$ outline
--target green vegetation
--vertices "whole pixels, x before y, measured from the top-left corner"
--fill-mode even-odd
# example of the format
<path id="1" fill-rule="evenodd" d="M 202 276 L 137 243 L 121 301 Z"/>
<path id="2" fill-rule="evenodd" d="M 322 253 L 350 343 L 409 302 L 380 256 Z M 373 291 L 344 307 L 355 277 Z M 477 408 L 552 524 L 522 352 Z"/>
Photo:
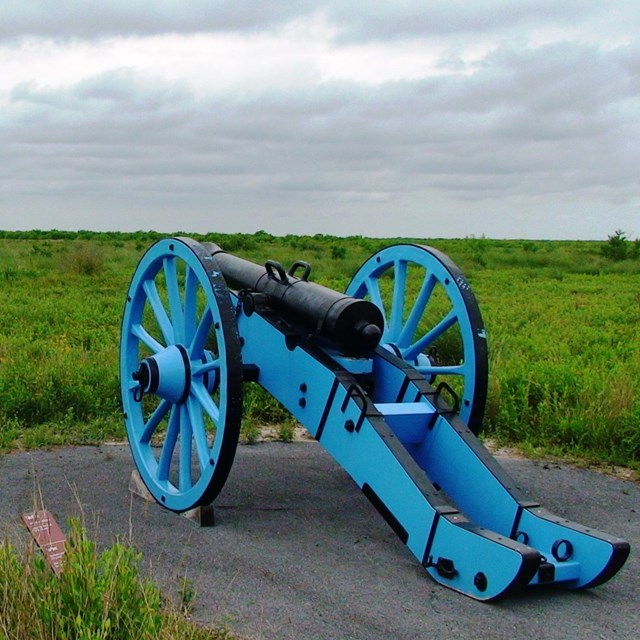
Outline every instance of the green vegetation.
<path id="1" fill-rule="evenodd" d="M 488 331 L 491 362 L 490 393 L 484 431 L 490 437 L 534 451 L 579 457 L 589 461 L 640 468 L 640 261 L 637 241 L 631 242 L 622 231 L 601 242 L 495 241 L 477 237 L 460 240 L 416 240 L 443 250 L 460 266 L 474 288 Z M 153 242 L 167 234 L 148 233 L 38 232 L 0 232 L 0 449 L 123 439 L 117 366 L 120 322 L 125 292 L 142 253 Z M 313 264 L 312 280 L 343 291 L 358 266 L 374 252 L 398 239 L 274 236 L 260 231 L 252 235 L 188 235 L 216 242 L 234 253 L 261 263 L 271 257 L 287 265 L 300 258 Z M 256 437 L 258 424 L 280 424 L 279 437 L 289 439 L 294 429 L 290 416 L 255 385 L 248 385 L 245 403 L 244 438 L 250 441 Z"/>
<path id="2" fill-rule="evenodd" d="M 182 613 L 163 599 L 157 586 L 149 580 L 141 577 L 139 568 L 141 555 L 128 545 L 118 542 L 99 553 L 83 527 L 77 522 L 72 522 L 63 572 L 59 578 L 50 570 L 43 556 L 30 547 L 21 551 L 6 540 L 0 543 L 0 639 L 5 640 L 107 640 L 170 640 L 233 640 L 228 631 L 207 629 L 194 624 Z M 189 603 L 193 598 L 193 593 L 189 592 Z"/>
<path id="3" fill-rule="evenodd" d="M 632 244 L 628 239 L 625 233 L 621 230 L 616 230 L 613 234 L 609 236 L 607 242 L 601 246 L 601 250 L 603 255 L 610 260 L 619 261 L 629 258 L 633 258 L 637 259 L 640 255 L 640 239 L 636 239 Z"/>

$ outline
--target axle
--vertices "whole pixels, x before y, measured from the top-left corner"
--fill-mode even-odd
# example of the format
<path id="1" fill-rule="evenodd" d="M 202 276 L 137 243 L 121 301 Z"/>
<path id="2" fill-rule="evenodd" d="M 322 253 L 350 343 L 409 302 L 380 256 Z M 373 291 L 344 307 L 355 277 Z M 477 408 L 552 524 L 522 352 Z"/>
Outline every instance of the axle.
<path id="1" fill-rule="evenodd" d="M 287 273 L 278 262 L 269 259 L 264 267 L 228 253 L 215 244 L 206 244 L 206 249 L 212 254 L 230 288 L 244 291 L 245 311 L 252 312 L 256 306 L 266 306 L 294 325 L 299 326 L 328 341 L 346 355 L 359 356 L 371 351 L 379 344 L 384 329 L 384 319 L 379 308 L 370 301 L 349 297 L 318 284 L 309 282 L 310 264 L 300 261 L 294 263 Z M 301 269 L 301 277 L 296 277 L 295 273 Z"/>

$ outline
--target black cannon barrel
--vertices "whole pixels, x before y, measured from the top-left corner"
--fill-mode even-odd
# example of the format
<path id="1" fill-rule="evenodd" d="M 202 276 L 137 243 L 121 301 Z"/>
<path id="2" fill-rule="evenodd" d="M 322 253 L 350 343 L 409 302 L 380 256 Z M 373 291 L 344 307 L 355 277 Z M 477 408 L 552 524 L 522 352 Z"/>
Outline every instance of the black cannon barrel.
<path id="1" fill-rule="evenodd" d="M 234 289 L 251 291 L 267 296 L 269 307 L 291 323 L 305 328 L 329 341 L 345 354 L 355 356 L 362 355 L 378 346 L 384 329 L 384 318 L 379 308 L 369 301 L 350 297 L 318 284 L 307 281 L 310 268 L 306 263 L 296 262 L 287 274 L 278 262 L 268 261 L 264 267 L 228 253 L 217 245 L 208 242 L 205 247 L 214 257 L 227 283 Z M 302 278 L 298 278 L 293 273 L 301 268 L 303 272 Z"/>

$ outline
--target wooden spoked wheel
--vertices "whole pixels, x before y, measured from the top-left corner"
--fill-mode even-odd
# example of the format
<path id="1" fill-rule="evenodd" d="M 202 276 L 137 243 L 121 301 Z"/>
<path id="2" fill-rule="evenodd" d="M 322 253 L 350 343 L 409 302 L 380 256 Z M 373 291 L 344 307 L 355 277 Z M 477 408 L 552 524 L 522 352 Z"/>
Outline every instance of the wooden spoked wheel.
<path id="1" fill-rule="evenodd" d="M 386 319 L 381 345 L 413 365 L 432 383 L 447 382 L 459 397 L 459 417 L 476 435 L 481 428 L 486 400 L 488 379 L 488 360 L 486 334 L 479 307 L 468 283 L 457 266 L 445 255 L 433 248 L 420 245 L 401 244 L 388 247 L 371 256 L 356 273 L 345 292 L 351 296 L 370 300 L 379 307 Z"/>
<path id="2" fill-rule="evenodd" d="M 140 260 L 129 288 L 123 316 L 120 349 L 121 393 L 128 439 L 136 465 L 144 483 L 156 500 L 169 509 L 179 511 L 210 503 L 221 490 L 232 465 L 239 436 L 242 408 L 242 366 L 235 314 L 225 282 L 214 260 L 199 243 L 185 238 L 164 239 L 153 245 Z"/>

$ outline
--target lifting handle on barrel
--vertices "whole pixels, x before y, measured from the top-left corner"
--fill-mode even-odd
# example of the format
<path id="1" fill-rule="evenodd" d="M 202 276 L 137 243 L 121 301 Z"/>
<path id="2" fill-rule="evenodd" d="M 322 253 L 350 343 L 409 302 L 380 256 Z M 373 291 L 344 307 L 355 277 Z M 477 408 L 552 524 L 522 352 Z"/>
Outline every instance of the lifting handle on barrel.
<path id="1" fill-rule="evenodd" d="M 297 260 L 292 264 L 287 273 L 290 276 L 294 276 L 299 267 L 303 269 L 302 275 L 298 277 L 301 280 L 307 282 L 311 271 L 311 265 L 306 262 L 301 260 Z"/>
<path id="2" fill-rule="evenodd" d="M 278 262 L 274 260 L 268 259 L 265 264 L 265 268 L 269 278 L 273 279 L 283 284 L 289 284 L 289 281 L 282 265 Z"/>

